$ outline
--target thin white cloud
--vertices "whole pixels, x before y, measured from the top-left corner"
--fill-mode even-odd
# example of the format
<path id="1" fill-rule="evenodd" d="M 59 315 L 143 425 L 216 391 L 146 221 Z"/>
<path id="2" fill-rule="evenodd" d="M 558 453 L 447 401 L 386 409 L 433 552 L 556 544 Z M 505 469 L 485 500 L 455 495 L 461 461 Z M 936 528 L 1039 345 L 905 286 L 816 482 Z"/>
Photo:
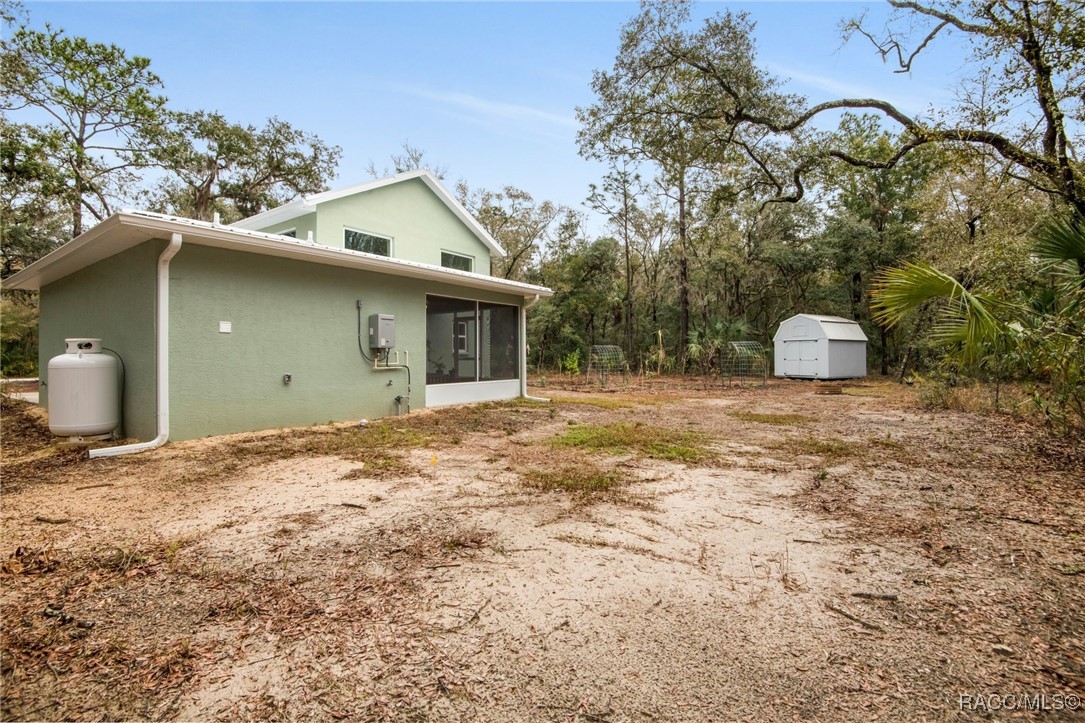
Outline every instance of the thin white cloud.
<path id="1" fill-rule="evenodd" d="M 875 89 L 868 86 L 846 82 L 835 78 L 803 71 L 769 62 L 768 68 L 775 73 L 789 78 L 796 83 L 827 92 L 841 98 L 880 98 L 893 103 L 903 110 L 910 113 L 921 113 L 927 110 L 934 100 L 944 94 L 942 91 L 932 89 L 930 95 L 922 98 L 914 95 L 896 93 L 890 88 Z"/>
<path id="2" fill-rule="evenodd" d="M 577 128 L 577 121 L 572 115 L 563 115 L 524 105 L 486 99 L 463 92 L 438 91 L 410 86 L 399 86 L 400 91 L 414 96 L 427 99 L 469 112 L 489 121 L 504 121 L 533 122 L 566 128 Z"/>

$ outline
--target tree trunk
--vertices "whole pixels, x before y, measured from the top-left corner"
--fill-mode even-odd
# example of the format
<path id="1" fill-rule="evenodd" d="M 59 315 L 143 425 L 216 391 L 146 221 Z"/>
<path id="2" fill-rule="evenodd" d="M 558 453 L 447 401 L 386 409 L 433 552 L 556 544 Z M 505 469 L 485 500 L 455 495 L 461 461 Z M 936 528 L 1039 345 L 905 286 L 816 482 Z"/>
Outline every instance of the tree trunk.
<path id="1" fill-rule="evenodd" d="M 887 340 L 887 332 L 885 328 L 881 326 L 880 331 L 881 361 L 881 373 L 883 376 L 887 376 L 889 372 L 888 347 Z"/>
<path id="2" fill-rule="evenodd" d="M 679 284 L 680 306 L 680 324 L 677 360 L 679 370 L 684 373 L 686 366 L 686 353 L 688 344 L 689 328 L 688 266 L 686 251 L 687 233 L 687 220 L 685 174 L 684 170 L 680 175 L 678 183 L 679 239 Z"/>
<path id="3" fill-rule="evenodd" d="M 85 188 L 82 171 L 85 165 L 85 151 L 86 113 L 84 112 L 79 124 L 78 135 L 74 138 L 76 150 L 75 158 L 71 160 L 74 173 L 74 194 L 72 212 L 72 226 L 73 238 L 78 237 L 82 232 L 82 199 Z"/>
<path id="4" fill-rule="evenodd" d="M 628 359 L 633 353 L 633 304 L 632 293 L 633 283 L 630 248 L 629 223 L 630 202 L 628 185 L 623 184 L 623 234 L 625 261 L 625 294 L 623 303 L 624 309 L 624 322 L 625 352 Z"/>
<path id="5" fill-rule="evenodd" d="M 852 274 L 851 285 L 851 302 L 853 320 L 857 322 L 861 319 L 862 283 L 862 276 L 861 272 L 856 272 Z"/>
<path id="6" fill-rule="evenodd" d="M 898 384 L 903 383 L 912 351 L 911 345 L 909 346 L 904 353 L 898 375 Z"/>
<path id="7" fill-rule="evenodd" d="M 81 181 L 77 176 L 75 183 L 74 194 L 74 198 L 72 202 L 72 238 L 79 236 L 82 231 L 82 199 L 83 185 Z"/>

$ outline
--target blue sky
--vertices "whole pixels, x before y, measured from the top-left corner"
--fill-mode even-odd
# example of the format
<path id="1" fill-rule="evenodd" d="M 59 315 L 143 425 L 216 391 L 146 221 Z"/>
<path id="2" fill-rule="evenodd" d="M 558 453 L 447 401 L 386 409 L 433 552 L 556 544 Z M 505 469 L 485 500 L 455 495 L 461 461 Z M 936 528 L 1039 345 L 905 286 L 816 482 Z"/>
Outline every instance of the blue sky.
<path id="1" fill-rule="evenodd" d="M 499 188 L 510 183 L 535 195 L 581 209 L 590 184 L 606 170 L 577 156 L 575 108 L 592 103 L 591 71 L 612 66 L 621 25 L 639 9 L 628 2 L 312 3 L 27 2 L 32 26 L 46 22 L 95 41 L 112 43 L 150 59 L 174 108 L 218 110 L 233 121 L 258 124 L 273 114 L 344 149 L 335 187 L 365 181 L 370 160 L 383 167 L 405 139 L 448 169 L 447 183 L 466 180 L 471 187 Z M 837 23 L 868 10 L 872 20 L 885 19 L 887 8 L 883 4 L 854 2 L 706 2 L 696 10 L 702 16 L 727 8 L 748 11 L 756 22 L 760 64 L 791 81 L 788 89 L 818 101 L 845 96 L 875 96 L 894 101 L 910 113 L 947 102 L 956 78 L 963 72 L 959 47 L 944 43 L 911 75 L 895 75 L 863 41 L 842 47 Z"/>

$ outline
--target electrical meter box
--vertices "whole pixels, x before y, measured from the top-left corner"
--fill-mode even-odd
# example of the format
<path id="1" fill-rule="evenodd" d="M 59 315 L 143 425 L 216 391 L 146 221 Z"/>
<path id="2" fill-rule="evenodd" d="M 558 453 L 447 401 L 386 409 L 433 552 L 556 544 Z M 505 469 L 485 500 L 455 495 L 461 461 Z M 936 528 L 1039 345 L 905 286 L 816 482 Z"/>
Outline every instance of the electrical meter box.
<path id="1" fill-rule="evenodd" d="M 395 319 L 394 315 L 386 314 L 373 314 L 369 316 L 368 330 L 369 328 L 369 347 L 375 349 L 392 349 L 395 345 Z"/>

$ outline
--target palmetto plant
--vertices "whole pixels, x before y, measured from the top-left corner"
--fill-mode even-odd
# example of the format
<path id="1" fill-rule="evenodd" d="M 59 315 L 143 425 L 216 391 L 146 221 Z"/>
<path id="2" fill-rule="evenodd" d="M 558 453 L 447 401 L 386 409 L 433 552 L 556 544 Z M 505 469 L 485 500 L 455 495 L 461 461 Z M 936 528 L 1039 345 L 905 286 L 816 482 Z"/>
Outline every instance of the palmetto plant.
<path id="1" fill-rule="evenodd" d="M 925 263 L 907 263 L 897 268 L 882 270 L 873 282 L 872 305 L 874 320 L 889 328 L 917 307 L 930 301 L 942 305 L 932 335 L 935 341 L 949 346 L 953 355 L 974 373 L 991 372 L 997 384 L 1010 374 L 1047 384 L 1043 394 L 1038 390 L 1033 397 L 1052 424 L 1065 430 L 1085 426 L 1085 223 L 1085 219 L 1075 217 L 1049 221 L 1039 226 L 1031 252 L 1039 264 L 1038 272 L 1055 282 L 1032 293 L 1015 303 L 966 289 L 958 280 Z"/>
<path id="2" fill-rule="evenodd" d="M 749 335 L 752 330 L 750 324 L 742 319 L 732 319 L 724 318 L 710 321 L 703 330 L 695 330 L 690 332 L 686 353 L 688 359 L 701 365 L 701 373 L 708 374 L 712 368 L 719 369 L 722 358 L 722 350 L 729 341 L 741 339 Z"/>
<path id="3" fill-rule="evenodd" d="M 1050 220 L 1041 227 L 1033 246 L 1033 252 L 1036 257 L 1049 263 L 1053 272 L 1066 278 L 1067 283 L 1077 287 L 1066 291 L 1076 291 L 1085 285 L 1085 218 L 1077 217 Z M 1079 292 L 1074 300 L 1079 310 L 1082 299 Z"/>
<path id="4" fill-rule="evenodd" d="M 1008 321 L 1014 309 L 1011 305 L 993 297 L 971 292 L 954 278 L 927 264 L 920 262 L 909 262 L 898 268 L 881 270 L 872 284 L 872 306 L 874 320 L 890 329 L 915 308 L 929 301 L 941 300 L 942 308 L 932 334 L 936 342 L 949 345 L 958 345 L 963 361 L 969 365 L 981 363 L 984 357 L 995 348 L 1005 346 L 1013 331 Z"/>

